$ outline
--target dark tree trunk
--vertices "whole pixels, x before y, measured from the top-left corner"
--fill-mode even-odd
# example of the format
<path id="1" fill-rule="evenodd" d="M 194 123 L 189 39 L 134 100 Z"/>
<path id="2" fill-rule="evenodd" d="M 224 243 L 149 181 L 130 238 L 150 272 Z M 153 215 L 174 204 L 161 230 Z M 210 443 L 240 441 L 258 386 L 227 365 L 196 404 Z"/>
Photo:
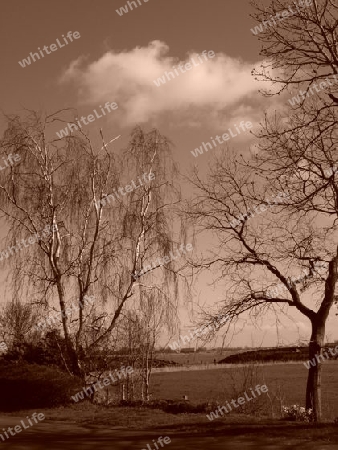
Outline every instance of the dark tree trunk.
<path id="1" fill-rule="evenodd" d="M 322 348 L 324 343 L 325 329 L 325 325 L 331 308 L 335 300 L 335 290 L 338 279 L 338 273 L 337 268 L 338 258 L 336 257 L 329 262 L 329 269 L 327 278 L 325 282 L 325 296 L 317 313 L 312 312 L 306 315 L 311 319 L 312 329 L 311 339 L 309 347 L 309 357 L 310 361 L 307 385 L 306 394 L 306 408 L 312 408 L 315 422 L 320 422 L 322 418 L 321 401 L 321 381 L 322 361 L 324 358 L 322 354 Z"/>
<path id="2" fill-rule="evenodd" d="M 70 357 L 71 361 L 71 368 L 73 375 L 77 376 L 84 380 L 85 379 L 85 375 L 82 369 L 77 353 L 74 349 L 72 344 L 68 336 L 68 342 L 66 343 L 69 357 Z"/>
<path id="3" fill-rule="evenodd" d="M 312 319 L 312 329 L 311 340 L 309 346 L 309 360 L 315 364 L 313 365 L 310 364 L 307 383 L 306 394 L 306 408 L 314 410 L 313 411 L 314 422 L 320 422 L 322 418 L 321 391 L 321 384 L 322 362 L 323 357 L 322 354 L 322 347 L 324 343 L 325 328 L 325 324 L 318 321 L 318 319 Z"/>

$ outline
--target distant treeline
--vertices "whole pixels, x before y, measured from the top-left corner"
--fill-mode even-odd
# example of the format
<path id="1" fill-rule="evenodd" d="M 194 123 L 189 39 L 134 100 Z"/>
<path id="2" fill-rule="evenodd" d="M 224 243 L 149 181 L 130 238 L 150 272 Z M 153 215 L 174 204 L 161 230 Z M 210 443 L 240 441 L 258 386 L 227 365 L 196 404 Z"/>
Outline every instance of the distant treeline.
<path id="1" fill-rule="evenodd" d="M 100 354 L 95 354 L 97 355 L 92 355 L 85 361 L 89 369 L 93 371 L 98 368 L 102 370 L 111 370 L 115 368 L 118 368 L 123 365 L 127 366 L 130 365 L 135 368 L 140 367 L 140 359 L 130 357 L 126 354 L 122 355 L 113 354 L 106 358 L 102 358 Z M 154 358 L 152 362 L 152 368 L 158 368 L 174 366 L 178 366 L 182 365 L 174 361 L 170 361 Z"/>
<path id="2" fill-rule="evenodd" d="M 229 356 L 225 358 L 218 362 L 218 364 L 241 364 L 255 362 L 261 362 L 296 361 L 304 361 L 308 360 L 309 356 L 309 351 L 308 347 L 277 347 L 279 348 L 262 349 L 254 350 L 241 353 Z M 323 351 L 328 351 L 329 348 L 333 348 L 336 344 L 330 344 L 323 347 Z"/>

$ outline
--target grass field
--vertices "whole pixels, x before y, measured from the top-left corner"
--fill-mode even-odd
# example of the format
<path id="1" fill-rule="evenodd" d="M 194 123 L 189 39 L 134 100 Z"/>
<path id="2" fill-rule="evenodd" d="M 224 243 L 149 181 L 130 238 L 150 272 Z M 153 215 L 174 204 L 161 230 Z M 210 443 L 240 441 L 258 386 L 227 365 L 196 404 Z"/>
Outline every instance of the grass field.
<path id="1" fill-rule="evenodd" d="M 218 450 L 222 449 L 237 450 L 249 449 L 280 450 L 299 447 L 305 450 L 338 450 L 338 427 L 334 423 L 317 425 L 306 423 L 287 422 L 258 414 L 227 414 L 217 420 L 209 421 L 205 413 L 193 414 L 173 414 L 157 409 L 150 409 L 142 407 L 107 407 L 91 404 L 88 400 L 71 406 L 47 409 L 42 410 L 46 418 L 42 423 L 4 443 L 3 448 L 10 450 L 32 449 L 43 450 L 48 446 L 51 450 L 68 449 L 138 449 L 146 448 L 146 444 L 159 435 L 171 437 L 172 443 L 170 448 L 180 450 L 207 448 Z M 214 367 L 204 370 L 196 370 L 192 368 L 178 372 L 170 371 L 153 373 L 151 386 L 153 398 L 182 400 L 182 395 L 188 395 L 191 402 L 198 403 L 218 400 L 219 404 L 225 404 L 226 400 L 236 399 L 248 388 L 264 383 L 268 386 L 271 397 L 280 388 L 285 397 L 283 405 L 304 404 L 307 371 L 302 363 L 283 364 L 258 365 L 257 369 L 247 369 L 242 366 Z M 331 420 L 338 416 L 338 380 L 336 373 L 338 366 L 337 360 L 323 363 L 323 405 L 324 419 Z M 2 414 L 0 426 L 13 426 L 26 416 L 31 416 L 34 410 Z M 234 395 L 232 387 L 235 382 L 238 395 Z"/>
<path id="2" fill-rule="evenodd" d="M 241 395 L 240 387 L 254 387 L 257 383 L 266 384 L 271 395 L 277 394 L 279 389 L 284 396 L 283 405 L 289 405 L 296 404 L 305 405 L 305 392 L 307 376 L 307 370 L 302 363 L 296 363 L 289 364 L 260 365 L 252 386 L 248 380 L 246 384 L 242 381 L 245 376 L 245 369 L 241 367 L 222 368 L 217 370 L 193 370 L 189 371 L 156 373 L 152 374 L 151 390 L 153 398 L 168 399 L 182 399 L 182 395 L 187 395 L 190 401 L 194 403 L 200 403 L 210 401 L 217 401 L 221 403 L 227 400 L 235 399 L 232 385 L 237 383 L 237 393 Z M 337 375 L 338 365 L 337 360 L 323 363 L 322 392 L 323 417 L 330 420 L 338 416 L 338 379 Z"/>

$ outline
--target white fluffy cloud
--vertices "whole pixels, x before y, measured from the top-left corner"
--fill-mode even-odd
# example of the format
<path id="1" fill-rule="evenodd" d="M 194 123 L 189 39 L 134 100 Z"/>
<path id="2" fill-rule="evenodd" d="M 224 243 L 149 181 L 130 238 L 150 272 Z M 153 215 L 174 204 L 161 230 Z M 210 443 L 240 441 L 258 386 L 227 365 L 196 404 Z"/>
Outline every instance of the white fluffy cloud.
<path id="1" fill-rule="evenodd" d="M 213 121 L 218 118 L 218 125 L 225 119 L 237 118 L 249 120 L 253 118 L 254 104 L 263 100 L 257 91 L 262 85 L 253 79 L 251 72 L 253 65 L 221 53 L 199 65 L 158 87 L 153 83 L 156 79 L 179 64 L 184 64 L 194 58 L 196 62 L 198 53 L 190 51 L 183 62 L 169 55 L 169 47 L 163 42 L 156 40 L 151 42 L 145 47 L 137 47 L 131 50 L 107 52 L 96 61 L 86 64 L 82 58 L 72 62 L 61 78 L 61 82 L 76 82 L 79 88 L 79 99 L 82 104 L 86 103 L 95 105 L 111 101 L 118 102 L 119 120 L 129 125 L 159 118 L 164 113 L 174 112 L 178 122 L 185 119 L 188 123 L 197 125 L 211 113 Z"/>

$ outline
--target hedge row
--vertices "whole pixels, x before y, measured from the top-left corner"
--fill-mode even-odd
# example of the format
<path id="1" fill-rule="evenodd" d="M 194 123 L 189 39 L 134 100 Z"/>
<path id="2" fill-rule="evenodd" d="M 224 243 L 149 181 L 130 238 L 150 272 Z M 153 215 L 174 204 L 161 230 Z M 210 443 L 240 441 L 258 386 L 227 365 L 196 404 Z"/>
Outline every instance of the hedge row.
<path id="1" fill-rule="evenodd" d="M 81 389 L 83 384 L 80 379 L 71 376 L 63 372 L 57 367 L 51 367 L 34 364 L 20 363 L 10 363 L 2 362 L 0 366 L 0 410 L 5 412 L 16 411 L 23 409 L 54 407 L 71 403 L 71 395 Z"/>

